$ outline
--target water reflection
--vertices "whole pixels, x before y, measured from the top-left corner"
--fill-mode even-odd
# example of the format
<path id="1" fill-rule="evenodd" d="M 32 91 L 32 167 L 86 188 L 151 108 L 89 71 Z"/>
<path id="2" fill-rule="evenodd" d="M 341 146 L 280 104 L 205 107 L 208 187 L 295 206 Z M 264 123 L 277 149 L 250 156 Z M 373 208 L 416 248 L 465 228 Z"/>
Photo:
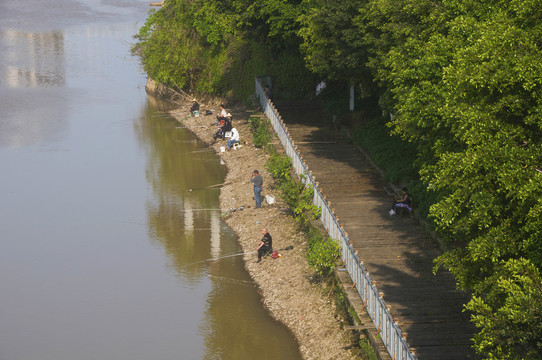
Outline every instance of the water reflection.
<path id="1" fill-rule="evenodd" d="M 261 348 L 258 343 L 262 333 L 277 341 L 264 355 L 277 359 L 299 358 L 294 340 L 286 329 L 271 320 L 261 306 L 259 297 L 239 257 L 223 257 L 240 250 L 235 237 L 221 221 L 218 206 L 218 188 L 204 189 L 223 181 L 225 170 L 214 155 L 164 113 L 163 105 L 148 99 L 142 88 L 145 80 L 135 59 L 128 55 L 129 41 L 148 11 L 148 0 L 61 0 L 50 2 L 39 0 L 0 1 L 0 156 L 3 171 L 0 183 L 3 193 L 0 221 L 3 239 L 0 257 L 0 351 L 1 359 L 192 359 L 252 359 Z"/>
<path id="2" fill-rule="evenodd" d="M 63 135 L 66 127 L 66 106 L 57 99 L 63 98 L 62 89 L 66 82 L 66 70 L 64 48 L 64 36 L 62 32 L 27 33 L 15 30 L 0 31 L 0 94 L 2 101 L 0 112 L 0 146 L 18 147 L 58 139 Z"/>
<path id="3" fill-rule="evenodd" d="M 176 121 L 166 117 L 155 116 L 156 108 L 167 109 L 167 103 L 151 98 L 151 106 L 145 110 L 144 120 L 136 126 L 136 131 L 145 143 L 149 154 L 147 163 L 146 176 L 152 189 L 152 196 L 147 204 L 147 212 L 150 237 L 152 241 L 163 246 L 170 261 L 170 266 L 187 280 L 196 283 L 205 275 L 202 269 L 206 264 L 202 263 L 187 267 L 184 265 L 208 258 L 211 252 L 211 243 L 210 239 L 214 239 L 214 246 L 220 249 L 220 231 L 218 195 L 218 189 L 201 189 L 208 186 L 220 183 L 225 175 L 225 168 L 217 165 L 217 160 L 211 152 L 193 152 L 198 143 L 195 137 L 182 129 L 178 129 Z"/>
<path id="4" fill-rule="evenodd" d="M 22 87 L 62 86 L 66 83 L 64 50 L 64 37 L 63 32 L 28 33 L 12 30 L 0 31 L 0 61 L 5 65 L 0 68 L 2 72 L 0 75 L 4 87 Z"/>
<path id="5" fill-rule="evenodd" d="M 257 352 L 259 359 L 300 359 L 297 344 L 288 330 L 282 325 L 272 320 L 267 312 L 261 307 L 261 300 L 253 282 L 244 269 L 242 257 L 237 255 L 241 250 L 234 236 L 221 220 L 218 199 L 219 188 L 205 188 L 221 183 L 225 175 L 225 168 L 219 165 L 214 153 L 208 151 L 195 139 L 194 135 L 179 127 L 176 121 L 162 116 L 155 116 L 157 112 L 167 110 L 168 104 L 151 97 L 149 106 L 141 123 L 136 124 L 137 131 L 149 154 L 146 172 L 153 194 L 147 208 L 150 237 L 157 246 L 163 247 L 169 262 L 169 269 L 194 289 L 209 281 L 212 289 L 207 297 L 204 321 L 200 325 L 199 330 L 205 341 L 205 359 L 253 359 Z"/>
<path id="6" fill-rule="evenodd" d="M 265 359 L 271 360 L 280 359 L 301 359 L 296 342 L 290 332 L 281 324 L 272 320 L 262 307 L 259 296 L 253 283 L 244 270 L 241 261 L 238 257 L 232 257 L 227 260 L 220 260 L 212 263 L 209 270 L 209 275 L 213 285 L 213 291 L 209 294 L 205 316 L 206 322 L 200 326 L 200 331 L 204 335 L 205 345 L 205 359 Z"/>

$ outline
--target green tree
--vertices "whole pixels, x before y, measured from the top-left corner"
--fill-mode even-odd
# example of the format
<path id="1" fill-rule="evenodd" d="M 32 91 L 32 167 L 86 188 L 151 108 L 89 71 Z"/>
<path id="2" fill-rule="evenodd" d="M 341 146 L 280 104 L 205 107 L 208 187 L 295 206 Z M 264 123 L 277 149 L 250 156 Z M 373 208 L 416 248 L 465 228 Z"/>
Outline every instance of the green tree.
<path id="1" fill-rule="evenodd" d="M 323 1 L 304 18 L 305 28 L 301 30 L 308 62 L 312 69 L 344 78 L 360 76 L 340 62 L 349 59 L 348 54 L 357 52 L 367 59 L 366 65 L 384 91 L 380 105 L 395 116 L 389 124 L 393 132 L 418 145 L 418 161 L 423 179 L 437 195 L 437 201 L 431 208 L 431 214 L 448 249 L 436 262 L 453 272 L 461 288 L 473 291 L 476 298 L 468 305 L 483 336 L 477 337 L 477 348 L 489 358 L 513 358 L 535 353 L 540 357 L 540 349 L 531 343 L 524 345 L 522 339 L 542 338 L 540 328 L 517 317 L 501 315 L 498 327 L 518 330 L 515 334 L 497 336 L 483 317 L 508 313 L 507 300 L 513 296 L 534 301 L 541 308 L 540 296 L 531 296 L 526 286 L 502 287 L 512 282 L 492 282 L 487 279 L 515 279 L 517 274 L 509 263 L 521 258 L 536 270 L 542 265 L 542 195 L 542 80 L 541 25 L 542 7 L 534 0 L 494 1 L 463 1 L 367 0 L 346 3 L 343 14 L 339 1 Z M 498 356 L 492 357 L 490 347 L 502 347 Z M 344 33 L 353 34 L 352 41 L 344 41 Z M 523 352 L 514 353 L 514 348 L 522 348 Z M 349 31 L 353 25 L 357 32 Z"/>
<path id="2" fill-rule="evenodd" d="M 542 341 L 540 335 L 542 331 L 542 280 L 539 269 L 525 259 L 518 259 L 500 263 L 497 271 L 486 280 L 488 295 L 483 298 L 478 296 L 474 297 L 466 307 L 477 314 L 473 318 L 475 324 L 482 330 L 476 336 L 476 346 L 478 351 L 483 354 L 485 358 L 497 360 L 510 359 L 538 359 L 542 351 Z M 501 299 L 502 305 L 495 312 L 495 305 L 486 299 L 497 299 Z"/>
<path id="3" fill-rule="evenodd" d="M 307 63 L 311 70 L 324 75 L 330 79 L 341 80 L 358 80 L 371 76 L 367 70 L 367 53 L 366 48 L 352 23 L 358 14 L 362 3 L 367 2 L 363 0 L 331 1 L 316 0 L 304 15 L 299 18 L 302 24 L 299 34 L 304 40 L 301 47 L 304 52 Z"/>
<path id="4" fill-rule="evenodd" d="M 298 49 L 299 41 L 296 35 L 299 26 L 296 19 L 303 10 L 302 2 L 293 0 L 267 0 L 261 1 L 239 0 L 168 0 L 161 9 L 152 12 L 137 36 L 138 41 L 133 47 L 133 51 L 141 56 L 144 68 L 148 75 L 159 82 L 186 90 L 226 96 L 239 99 L 247 99 L 253 92 L 253 82 L 256 75 L 268 74 L 274 76 L 285 94 L 298 94 L 307 89 L 308 84 L 312 85 L 312 75 L 305 67 Z"/>
<path id="5" fill-rule="evenodd" d="M 419 142 L 421 171 L 423 178 L 439 196 L 438 202 L 432 206 L 431 213 L 449 250 L 439 258 L 437 263 L 450 269 L 462 288 L 472 290 L 477 297 L 468 306 L 474 313 L 474 319 L 484 335 L 476 338 L 477 348 L 489 358 L 519 358 L 514 349 L 523 347 L 519 339 L 534 337 L 542 338 L 540 329 L 527 320 L 517 327 L 518 318 L 501 316 L 499 326 L 516 329 L 518 333 L 508 335 L 508 345 L 490 329 L 490 322 L 480 321 L 480 316 L 506 314 L 508 297 L 531 298 L 523 285 L 504 290 L 502 283 L 486 281 L 494 277 L 511 278 L 515 276 L 507 262 L 522 258 L 537 270 L 542 265 L 540 249 L 542 242 L 542 175 L 539 170 L 542 159 L 542 78 L 541 27 L 534 19 L 542 15 L 540 8 L 531 1 L 494 2 L 460 1 L 436 4 L 438 14 L 428 13 L 427 19 L 437 19 L 438 28 L 421 20 L 419 28 L 391 30 L 388 38 L 404 38 L 402 42 L 391 43 L 384 56 L 375 56 L 385 68 L 378 75 L 389 88 L 394 111 L 393 130 L 406 139 Z M 503 348 L 497 357 L 485 352 L 490 343 Z M 530 343 L 528 351 L 541 351 Z M 535 296 L 536 306 L 542 307 L 539 296 Z"/>
<path id="6" fill-rule="evenodd" d="M 146 73 L 157 81 L 169 85 L 193 89 L 205 66 L 203 61 L 205 49 L 202 45 L 201 35 L 192 25 L 194 21 L 193 4 L 183 1 L 168 1 L 159 11 L 154 10 L 150 12 L 145 24 L 140 30 L 137 36 L 138 41 L 132 48 L 142 59 L 143 67 Z"/>

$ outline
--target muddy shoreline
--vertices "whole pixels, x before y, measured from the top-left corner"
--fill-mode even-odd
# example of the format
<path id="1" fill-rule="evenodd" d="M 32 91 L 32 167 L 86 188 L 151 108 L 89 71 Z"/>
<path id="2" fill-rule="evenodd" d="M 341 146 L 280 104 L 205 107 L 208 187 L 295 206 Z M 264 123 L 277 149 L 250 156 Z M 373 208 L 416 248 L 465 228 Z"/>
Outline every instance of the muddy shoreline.
<path id="1" fill-rule="evenodd" d="M 242 147 L 237 150 L 221 152 L 221 147 L 226 147 L 226 141 L 222 140 L 215 143 L 212 136 L 216 131 L 215 121 L 218 108 L 218 102 L 202 101 L 202 114 L 207 110 L 212 110 L 214 115 L 194 117 L 188 117 L 190 103 L 181 101 L 179 107 L 169 113 L 201 140 L 213 148 L 229 169 L 220 193 L 220 204 L 224 222 L 237 234 L 239 242 L 245 252 L 250 254 L 244 255 L 245 267 L 258 286 L 264 305 L 275 319 L 286 325 L 297 339 L 302 359 L 352 359 L 357 358 L 351 350 L 345 350 L 353 344 L 350 331 L 341 330 L 341 323 L 345 321 L 338 313 L 332 297 L 319 286 L 309 283 L 313 272 L 308 266 L 305 259 L 306 239 L 293 218 L 285 213 L 286 205 L 280 200 L 278 192 L 273 189 L 272 176 L 266 172 L 264 166 L 268 156 L 264 151 L 253 146 L 248 120 L 248 113 L 244 108 L 228 109 L 233 115 L 233 126 L 239 130 Z M 257 257 L 254 252 L 261 237 L 261 230 L 265 226 L 273 238 L 273 248 L 284 255 L 276 260 L 266 256 L 261 263 L 256 263 Z M 258 169 L 264 180 L 262 195 L 274 195 L 278 201 L 270 206 L 263 201 L 261 209 L 256 209 L 253 197 L 253 186 L 250 182 L 250 175 L 254 169 Z M 147 92 L 164 95 L 162 90 L 157 92 L 148 87 Z M 292 245 L 292 250 L 284 250 Z"/>

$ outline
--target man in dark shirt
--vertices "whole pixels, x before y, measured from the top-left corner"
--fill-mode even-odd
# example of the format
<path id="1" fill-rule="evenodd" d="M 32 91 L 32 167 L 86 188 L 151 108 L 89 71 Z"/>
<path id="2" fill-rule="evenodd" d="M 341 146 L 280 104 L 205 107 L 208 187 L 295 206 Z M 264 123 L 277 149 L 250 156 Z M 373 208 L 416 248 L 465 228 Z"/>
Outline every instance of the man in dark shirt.
<path id="1" fill-rule="evenodd" d="M 263 183 L 263 179 L 258 170 L 254 170 L 251 176 L 251 178 L 250 182 L 254 183 L 254 196 L 256 203 L 256 208 L 260 208 L 261 206 L 261 194 Z"/>
<path id="2" fill-rule="evenodd" d="M 272 248 L 272 238 L 270 234 L 268 232 L 266 228 L 263 228 L 262 231 L 263 237 L 257 247 L 258 257 L 257 264 L 261 261 L 262 256 L 268 253 L 273 251 Z"/>
<path id="3" fill-rule="evenodd" d="M 200 112 L 199 111 L 199 108 L 200 106 L 196 99 L 194 97 L 193 102 L 193 103 L 190 109 L 190 112 L 192 116 L 194 116 L 196 111 Z"/>

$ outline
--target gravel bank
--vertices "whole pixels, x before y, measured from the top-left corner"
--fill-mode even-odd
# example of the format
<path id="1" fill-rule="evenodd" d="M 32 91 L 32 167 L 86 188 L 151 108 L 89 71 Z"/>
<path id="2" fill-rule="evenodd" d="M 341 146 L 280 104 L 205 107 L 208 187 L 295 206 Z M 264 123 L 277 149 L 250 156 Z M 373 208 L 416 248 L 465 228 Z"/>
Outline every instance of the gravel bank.
<path id="1" fill-rule="evenodd" d="M 279 251 L 283 256 L 277 259 L 266 258 L 260 263 L 256 263 L 256 254 L 245 255 L 245 267 L 258 285 L 261 293 L 263 302 L 274 318 L 285 324 L 295 335 L 300 346 L 300 351 L 304 359 L 355 359 L 355 354 L 344 348 L 352 344 L 350 333 L 340 329 L 341 318 L 337 316 L 333 301 L 319 286 L 311 284 L 309 280 L 313 273 L 305 261 L 306 237 L 300 232 L 294 219 L 284 213 L 285 205 L 277 198 L 277 202 L 272 205 L 262 204 L 262 208 L 256 210 L 250 176 L 254 169 L 258 169 L 264 180 L 262 195 L 278 195 L 273 188 L 272 178 L 265 170 L 264 165 L 267 159 L 267 153 L 251 145 L 252 139 L 248 122 L 248 113 L 243 109 L 229 110 L 233 115 L 233 125 L 238 129 L 243 145 L 239 150 L 222 152 L 219 148 L 227 146 L 225 141 L 213 142 L 212 136 L 216 130 L 215 122 L 218 105 L 202 105 L 202 112 L 207 109 L 214 111 L 211 116 L 188 117 L 189 103 L 171 112 L 174 117 L 216 151 L 228 168 L 228 174 L 221 189 L 220 200 L 222 212 L 226 213 L 232 209 L 244 209 L 231 212 L 223 217 L 228 226 L 238 235 L 240 244 L 246 252 L 253 252 L 262 236 L 261 229 L 265 226 L 273 238 L 273 246 L 275 250 L 293 246 L 292 250 Z"/>

